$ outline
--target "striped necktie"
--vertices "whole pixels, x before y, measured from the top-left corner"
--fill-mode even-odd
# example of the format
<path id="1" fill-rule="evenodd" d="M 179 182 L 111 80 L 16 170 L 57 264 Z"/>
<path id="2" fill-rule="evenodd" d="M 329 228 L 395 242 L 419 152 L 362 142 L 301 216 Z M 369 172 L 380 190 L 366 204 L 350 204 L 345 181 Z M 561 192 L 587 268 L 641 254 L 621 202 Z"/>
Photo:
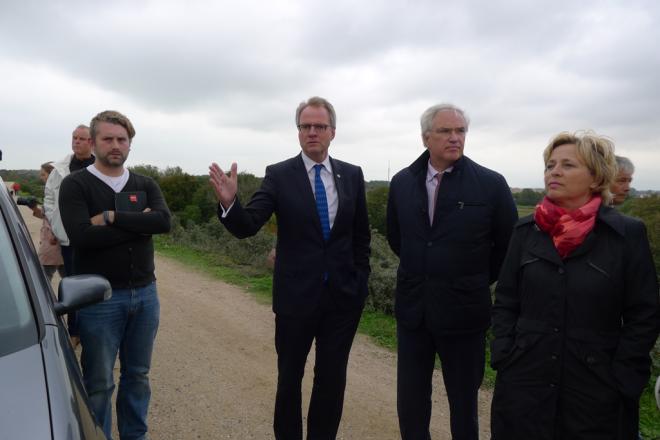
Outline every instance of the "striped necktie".
<path id="1" fill-rule="evenodd" d="M 314 165 L 315 171 L 315 193 L 316 205 L 322 229 L 324 240 L 327 241 L 330 235 L 330 225 L 328 207 L 326 192 L 320 174 L 325 165 L 318 164 Z"/>

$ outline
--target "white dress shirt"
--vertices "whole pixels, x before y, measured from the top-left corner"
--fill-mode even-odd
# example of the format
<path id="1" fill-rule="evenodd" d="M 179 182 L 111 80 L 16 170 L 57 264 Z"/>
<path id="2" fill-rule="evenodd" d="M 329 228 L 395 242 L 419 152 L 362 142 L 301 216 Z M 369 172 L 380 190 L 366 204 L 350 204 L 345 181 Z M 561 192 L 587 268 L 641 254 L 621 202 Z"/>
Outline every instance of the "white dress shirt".
<path id="1" fill-rule="evenodd" d="M 332 228 L 337 213 L 338 205 L 338 199 L 336 187 L 329 156 L 326 156 L 325 160 L 320 163 L 325 167 L 321 169 L 321 179 L 325 188 L 327 201 L 330 226 Z M 318 163 L 307 157 L 303 151 L 301 154 L 308 176 L 312 190 L 316 198 L 315 189 L 315 171 L 314 166 Z"/>

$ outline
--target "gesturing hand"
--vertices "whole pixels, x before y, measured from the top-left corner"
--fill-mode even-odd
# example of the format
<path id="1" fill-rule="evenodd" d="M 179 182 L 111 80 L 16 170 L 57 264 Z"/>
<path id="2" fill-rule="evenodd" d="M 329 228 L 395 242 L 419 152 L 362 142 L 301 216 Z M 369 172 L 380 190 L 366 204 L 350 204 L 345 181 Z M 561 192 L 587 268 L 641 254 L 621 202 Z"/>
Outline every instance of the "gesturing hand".
<path id="1" fill-rule="evenodd" d="M 236 196 L 238 183 L 237 182 L 237 164 L 232 162 L 231 169 L 231 175 L 225 174 L 221 168 L 214 162 L 209 167 L 210 183 L 213 188 L 216 197 L 225 209 L 229 208 L 233 202 Z"/>

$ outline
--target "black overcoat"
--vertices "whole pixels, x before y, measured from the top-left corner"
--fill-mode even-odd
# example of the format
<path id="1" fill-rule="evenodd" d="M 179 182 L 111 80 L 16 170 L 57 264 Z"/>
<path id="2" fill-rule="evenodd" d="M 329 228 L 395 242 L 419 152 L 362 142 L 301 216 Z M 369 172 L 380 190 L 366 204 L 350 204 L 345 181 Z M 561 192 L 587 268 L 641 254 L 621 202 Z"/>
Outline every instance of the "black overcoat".
<path id="1" fill-rule="evenodd" d="M 494 338 L 491 348 L 491 364 L 498 371 L 492 406 L 492 439 L 508 439 L 635 439 L 637 430 L 636 411 L 639 397 L 650 376 L 650 350 L 658 335 L 660 315 L 657 277 L 644 225 L 641 221 L 623 215 L 608 207 L 600 207 L 594 228 L 579 247 L 562 261 L 550 236 L 539 229 L 531 216 L 521 219 L 515 229 L 499 279 L 492 316 Z"/>
<path id="2" fill-rule="evenodd" d="M 454 163 L 452 172 L 444 174 L 439 189 L 433 225 L 429 223 L 427 190 L 425 184 L 429 155 L 428 149 L 415 162 L 395 175 L 390 186 L 387 215 L 387 238 L 391 248 L 400 258 L 397 278 L 395 312 L 398 323 L 409 328 L 416 328 L 423 322 L 437 332 L 450 333 L 464 333 L 484 331 L 489 327 L 491 300 L 489 285 L 496 280 L 517 218 L 517 211 L 509 188 L 503 176 L 478 164 L 464 156 Z"/>

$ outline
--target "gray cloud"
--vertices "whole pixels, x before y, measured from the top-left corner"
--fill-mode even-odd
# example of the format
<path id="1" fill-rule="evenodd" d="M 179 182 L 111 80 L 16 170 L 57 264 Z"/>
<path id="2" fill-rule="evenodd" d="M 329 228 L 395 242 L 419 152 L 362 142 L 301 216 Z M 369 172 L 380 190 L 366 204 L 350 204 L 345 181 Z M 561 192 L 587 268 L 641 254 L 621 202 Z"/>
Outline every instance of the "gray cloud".
<path id="1" fill-rule="evenodd" d="M 498 167 L 516 187 L 537 183 L 530 170 L 537 170 L 537 152 L 557 131 L 590 128 L 610 136 L 627 151 L 660 160 L 656 154 L 660 123 L 660 54 L 653 46 L 660 40 L 659 5 L 651 1 L 528 2 L 517 0 L 501 2 L 467 1 L 460 4 L 425 0 L 307 2 L 121 1 L 42 2 L 14 0 L 0 3 L 0 66 L 6 66 L 0 109 L 9 116 L 0 121 L 6 144 L 15 146 L 17 159 L 27 150 L 49 157 L 54 144 L 68 149 L 69 127 L 105 108 L 120 108 L 138 117 L 139 146 L 130 158 L 160 165 L 179 165 L 194 172 L 204 172 L 209 157 L 237 157 L 253 172 L 260 174 L 266 164 L 297 153 L 293 114 L 297 102 L 317 93 L 332 100 L 338 111 L 339 130 L 333 148 L 337 155 L 363 165 L 368 178 L 385 178 L 388 159 L 392 167 L 406 166 L 420 151 L 418 117 L 425 107 L 446 100 L 464 107 L 474 121 L 467 148 L 488 166 Z M 638 182 L 660 189 L 660 180 L 650 171 L 648 178 L 640 174 Z M 502 151 L 530 161 L 522 166 L 502 159 Z"/>

